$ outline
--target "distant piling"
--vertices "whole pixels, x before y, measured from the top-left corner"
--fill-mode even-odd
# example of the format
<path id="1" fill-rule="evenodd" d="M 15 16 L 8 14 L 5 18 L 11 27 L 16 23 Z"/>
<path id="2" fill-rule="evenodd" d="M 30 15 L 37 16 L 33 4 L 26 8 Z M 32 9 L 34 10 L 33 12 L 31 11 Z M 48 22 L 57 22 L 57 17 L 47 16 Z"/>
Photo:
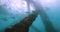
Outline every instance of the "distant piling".
<path id="1" fill-rule="evenodd" d="M 40 6 L 42 5 L 38 3 L 31 0 L 30 4 L 31 3 L 32 3 L 37 11 L 38 11 L 39 15 L 41 16 L 42 22 L 44 25 L 47 32 L 57 32 L 55 28 L 53 26 L 50 20 L 49 19 L 49 18 L 45 12 L 42 6 Z"/>

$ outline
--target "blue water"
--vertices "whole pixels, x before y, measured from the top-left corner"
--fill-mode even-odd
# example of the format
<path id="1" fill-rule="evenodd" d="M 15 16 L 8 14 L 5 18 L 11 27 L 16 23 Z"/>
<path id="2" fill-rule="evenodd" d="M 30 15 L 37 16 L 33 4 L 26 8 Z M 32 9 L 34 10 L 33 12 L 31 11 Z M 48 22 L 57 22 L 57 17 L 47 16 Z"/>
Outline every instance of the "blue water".
<path id="1" fill-rule="evenodd" d="M 7 28 L 7 27 L 10 28 L 13 25 L 17 23 L 28 15 L 28 13 L 25 13 L 25 14 L 22 13 L 22 14 L 20 14 L 18 12 L 15 11 L 15 12 L 13 12 L 7 9 L 4 6 L 0 7 L 0 32 L 4 32 L 5 28 Z M 55 3 L 55 5 L 48 6 L 48 7 L 46 6 L 46 7 L 44 7 L 45 8 L 45 11 L 52 23 L 52 24 L 56 30 L 60 32 L 60 0 L 57 0 L 57 2 Z M 42 32 L 46 32 L 45 29 L 44 25 L 42 22 L 40 15 L 38 15 L 38 17 L 36 19 L 30 27 L 29 29 L 29 32 L 37 32 L 37 30 Z M 36 29 L 33 28 L 32 26 L 34 26 Z M 36 29 L 38 29 L 36 30 Z M 47 7 L 47 8 L 46 8 Z"/>

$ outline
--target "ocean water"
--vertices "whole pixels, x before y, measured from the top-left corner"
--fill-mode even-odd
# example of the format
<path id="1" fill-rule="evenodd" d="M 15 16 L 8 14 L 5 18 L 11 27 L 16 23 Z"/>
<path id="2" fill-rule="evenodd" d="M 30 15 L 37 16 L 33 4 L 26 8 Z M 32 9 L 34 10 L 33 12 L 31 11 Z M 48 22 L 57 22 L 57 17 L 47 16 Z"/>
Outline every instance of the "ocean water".
<path id="1" fill-rule="evenodd" d="M 6 0 L 0 0 L 0 32 L 6 32 L 4 30 L 7 28 L 11 28 L 11 26 L 15 25 L 17 23 L 21 20 L 25 18 L 25 17 L 29 15 L 27 12 L 28 10 L 26 2 L 23 1 L 24 3 L 23 4 L 19 3 L 21 2 L 23 2 L 19 0 L 20 2 L 18 3 L 18 4 L 11 0 L 10 2 L 8 1 L 9 0 L 4 1 Z M 46 0 L 40 0 L 42 1 L 38 0 L 39 1 L 40 1 L 42 5 L 44 10 L 46 13 L 46 14 L 48 17 L 54 28 L 59 32 L 60 32 L 60 0 L 50 0 L 46 1 L 48 0 L 44 1 Z M 29 32 L 46 32 L 46 30 L 41 18 L 41 15 L 38 15 L 34 22 L 32 24 L 29 28 Z M 35 10 L 31 7 L 30 6 L 31 10 L 30 10 L 32 13 L 32 10 Z M 17 0 L 14 1 L 18 2 Z M 14 2 L 12 3 L 14 4 L 10 3 L 11 2 Z M 4 2 L 4 3 L 3 4 L 3 2 Z M 6 4 L 7 4 L 7 5 L 6 6 Z M 19 5 L 20 5 L 20 6 L 19 7 Z M 26 6 L 25 7 L 25 5 L 26 5 Z"/>

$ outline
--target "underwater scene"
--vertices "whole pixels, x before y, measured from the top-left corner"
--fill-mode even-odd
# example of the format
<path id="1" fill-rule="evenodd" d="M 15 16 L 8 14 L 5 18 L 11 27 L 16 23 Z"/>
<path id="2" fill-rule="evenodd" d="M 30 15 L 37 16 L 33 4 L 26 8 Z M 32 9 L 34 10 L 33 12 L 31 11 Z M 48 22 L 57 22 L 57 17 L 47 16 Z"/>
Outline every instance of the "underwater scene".
<path id="1" fill-rule="evenodd" d="M 60 32 L 60 21 L 59 23 L 60 19 L 60 0 L 0 0 L 0 32 Z"/>

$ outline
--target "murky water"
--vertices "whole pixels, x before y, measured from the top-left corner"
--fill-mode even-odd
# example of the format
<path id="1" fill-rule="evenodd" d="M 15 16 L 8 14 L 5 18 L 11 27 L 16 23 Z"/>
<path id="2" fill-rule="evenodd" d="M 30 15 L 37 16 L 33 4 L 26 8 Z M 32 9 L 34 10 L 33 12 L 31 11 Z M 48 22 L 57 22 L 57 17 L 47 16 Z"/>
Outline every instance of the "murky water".
<path id="1" fill-rule="evenodd" d="M 0 0 L 0 32 L 5 32 L 4 30 L 7 28 L 11 28 L 11 26 L 15 25 L 16 23 L 18 23 L 20 20 L 24 19 L 26 17 L 30 14 L 28 13 L 28 5 L 27 5 L 27 2 L 25 0 L 22 1 L 22 0 L 7 0 L 5 1 L 5 0 Z M 51 25 L 53 25 L 54 29 L 56 29 L 57 31 L 60 32 L 60 0 L 37 0 L 37 1 L 35 1 L 36 3 L 38 2 L 39 3 L 41 4 L 47 16 L 47 15 L 50 21 L 52 23 Z M 34 22 L 32 23 L 32 25 L 29 27 L 29 32 L 46 32 L 46 27 L 44 25 L 42 18 L 40 14 L 37 17 Z M 30 13 L 32 13 L 32 11 L 34 11 L 35 9 L 34 9 L 35 8 L 33 4 L 32 5 L 30 5 Z M 36 8 L 37 8 L 37 7 Z M 48 23 L 48 22 L 47 22 Z M 48 24 L 47 25 L 48 25 Z"/>

